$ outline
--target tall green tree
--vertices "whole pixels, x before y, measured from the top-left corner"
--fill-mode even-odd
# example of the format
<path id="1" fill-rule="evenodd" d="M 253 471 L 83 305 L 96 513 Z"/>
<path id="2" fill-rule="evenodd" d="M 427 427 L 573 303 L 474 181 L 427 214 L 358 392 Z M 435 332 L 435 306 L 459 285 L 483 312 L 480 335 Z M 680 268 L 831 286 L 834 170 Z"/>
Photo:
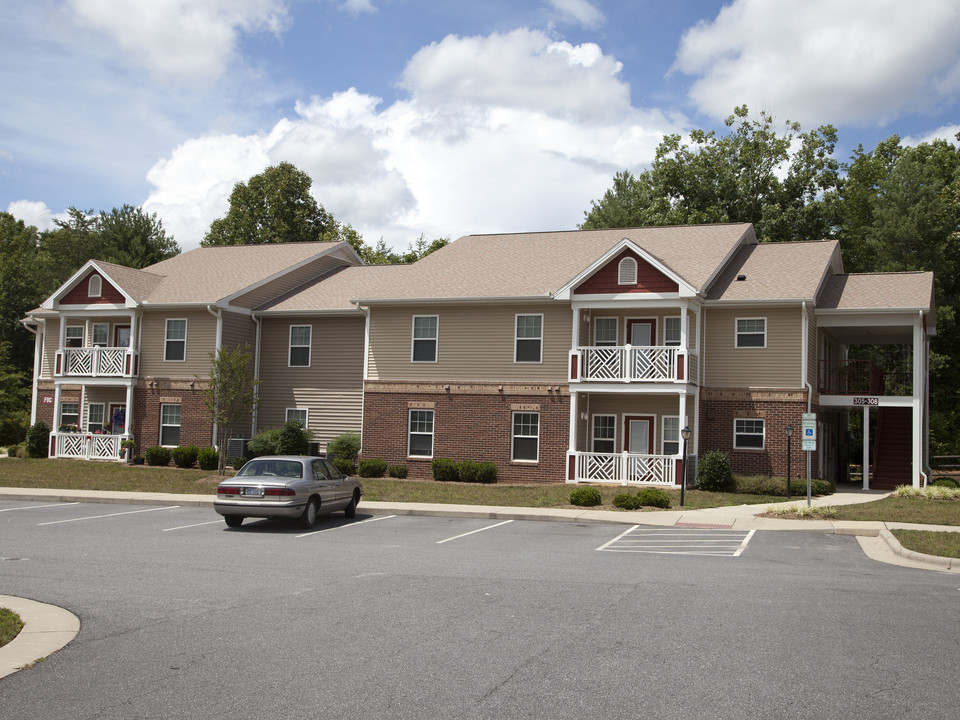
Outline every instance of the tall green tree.
<path id="1" fill-rule="evenodd" d="M 219 474 L 224 476 L 229 439 L 233 436 L 233 431 L 240 423 L 250 423 L 252 415 L 257 403 L 255 389 L 261 380 L 254 377 L 251 366 L 252 360 L 252 348 L 249 344 L 233 348 L 221 347 L 215 352 L 209 353 L 211 364 L 210 376 L 203 391 L 203 401 L 212 421 L 216 424 L 217 432 L 216 441 L 219 457 Z"/>
<path id="2" fill-rule="evenodd" d="M 786 122 L 784 131 L 778 131 L 773 116 L 764 112 L 750 120 L 747 106 L 739 106 L 724 124 L 731 130 L 723 135 L 698 129 L 691 131 L 689 144 L 679 135 L 667 135 L 659 145 L 651 168 L 636 176 L 625 170 L 615 176 L 613 185 L 599 201 L 593 201 L 580 227 L 589 228 L 733 222 L 753 222 L 760 240 L 771 241 L 818 239 L 832 236 L 840 165 L 832 156 L 836 141 L 836 129 L 828 125 L 804 134 L 798 123 Z"/>
<path id="3" fill-rule="evenodd" d="M 102 250 L 99 259 L 138 269 L 151 265 L 179 254 L 180 248 L 172 236 L 168 236 L 157 213 L 147 214 L 142 208 L 125 204 L 119 208 L 113 208 L 110 212 L 102 211 L 97 219 L 96 228 Z"/>
<path id="4" fill-rule="evenodd" d="M 425 235 L 421 234 L 417 241 L 409 244 L 406 251 L 398 253 L 390 249 L 382 238 L 372 247 L 365 244 L 358 235 L 357 242 L 350 243 L 366 265 L 406 264 L 415 262 L 450 243 L 449 238 L 439 238 L 427 242 Z"/>

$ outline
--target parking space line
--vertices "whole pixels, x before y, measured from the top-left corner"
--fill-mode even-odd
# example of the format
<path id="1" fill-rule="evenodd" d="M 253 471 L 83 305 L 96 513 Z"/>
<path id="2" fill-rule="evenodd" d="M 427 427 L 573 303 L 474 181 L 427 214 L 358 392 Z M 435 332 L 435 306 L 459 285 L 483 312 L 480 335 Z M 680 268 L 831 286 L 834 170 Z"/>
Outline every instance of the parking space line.
<path id="1" fill-rule="evenodd" d="M 640 526 L 637 524 L 597 549 L 599 551 L 635 553 L 739 557 L 746 548 L 755 531 L 707 530 L 695 531 L 691 530 L 651 529 L 647 528 L 639 532 L 635 532 Z"/>
<path id="2" fill-rule="evenodd" d="M 95 516 L 91 516 L 39 523 L 36 526 L 40 526 L 96 519 L 124 515 L 174 509 L 181 506 L 165 506 L 160 507 L 114 513 Z"/>
<path id="3" fill-rule="evenodd" d="M 507 520 L 495 524 L 464 533 L 442 540 L 436 542 L 436 544 L 441 544 L 487 530 L 513 522 L 513 520 Z"/>
<path id="4" fill-rule="evenodd" d="M 752 538 L 756 531 L 755 529 L 751 529 L 740 545 L 740 548 L 734 553 L 734 557 L 739 557 L 740 555 L 747 546 L 751 538 Z"/>
<path id="5" fill-rule="evenodd" d="M 351 527 L 355 527 L 380 520 L 383 520 L 398 517 L 395 515 L 389 515 L 385 516 L 375 517 L 365 520 L 346 524 L 335 527 L 309 532 L 294 536 L 297 538 L 301 538 L 313 535 Z"/>
<path id="6" fill-rule="evenodd" d="M 207 525 L 214 524 L 220 524 L 223 520 L 215 520 L 183 526 L 162 529 L 163 532 L 178 530 Z"/>
<path id="7" fill-rule="evenodd" d="M 598 551 L 605 550 L 609 546 L 615 543 L 625 536 L 637 529 L 640 525 L 634 525 L 611 540 L 596 549 Z"/>
<path id="8" fill-rule="evenodd" d="M 0 512 L 5 512 L 18 510 L 22 510 L 64 506 L 75 505 L 79 504 L 79 502 L 67 502 L 63 503 L 57 503 L 32 506 L 25 506 L 9 508 L 0 509 Z"/>

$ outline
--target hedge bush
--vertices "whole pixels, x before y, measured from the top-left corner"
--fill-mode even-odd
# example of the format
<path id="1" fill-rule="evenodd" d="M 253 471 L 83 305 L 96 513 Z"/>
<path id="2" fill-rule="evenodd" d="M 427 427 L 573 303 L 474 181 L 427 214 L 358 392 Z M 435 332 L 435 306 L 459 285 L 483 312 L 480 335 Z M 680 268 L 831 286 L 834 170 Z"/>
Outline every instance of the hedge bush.
<path id="1" fill-rule="evenodd" d="M 602 496 L 598 488 L 588 486 L 574 488 L 570 494 L 570 504 L 580 506 L 594 506 L 602 503 Z"/>
<path id="2" fill-rule="evenodd" d="M 200 468 L 207 471 L 218 470 L 219 468 L 219 458 L 218 451 L 214 448 L 205 448 L 198 451 L 197 461 Z"/>
<path id="3" fill-rule="evenodd" d="M 627 510 L 636 510 L 642 506 L 638 495 L 626 492 L 616 494 L 612 501 L 614 506 L 620 508 Z"/>
<path id="4" fill-rule="evenodd" d="M 376 478 L 383 477 L 387 469 L 387 462 L 379 458 L 363 458 L 358 463 L 358 473 L 360 477 L 367 478 Z"/>
<path id="5" fill-rule="evenodd" d="M 26 447 L 27 455 L 31 458 L 44 458 L 48 457 L 50 428 L 43 420 L 35 422 L 27 431 L 26 438 Z"/>
<path id="6" fill-rule="evenodd" d="M 408 468 L 404 465 L 390 465 L 387 470 L 389 476 L 393 478 L 403 479 L 407 478 L 408 474 Z"/>
<path id="7" fill-rule="evenodd" d="M 458 478 L 461 482 L 490 484 L 496 482 L 498 469 L 495 464 L 490 462 L 478 462 L 466 460 L 458 462 L 456 466 Z"/>
<path id="8" fill-rule="evenodd" d="M 174 448 L 171 454 L 175 465 L 180 468 L 191 468 L 197 461 L 199 452 L 199 448 L 194 445 L 186 445 Z"/>
<path id="9" fill-rule="evenodd" d="M 277 455 L 277 444 L 280 428 L 270 428 L 257 433 L 247 444 L 247 456 L 251 459 L 259 456 L 268 455 Z"/>
<path id="10" fill-rule="evenodd" d="M 284 423 L 277 434 L 276 453 L 282 455 L 307 455 L 309 452 L 309 442 L 311 434 L 300 422 L 291 420 Z"/>
<path id="11" fill-rule="evenodd" d="M 728 456 L 721 451 L 714 450 L 707 453 L 699 459 L 697 470 L 697 486 L 699 490 L 718 492 L 731 492 L 736 488 Z"/>
<path id="12" fill-rule="evenodd" d="M 172 455 L 170 449 L 158 446 L 147 447 L 144 454 L 146 464 L 153 466 L 165 466 L 169 464 Z"/>
<path id="13" fill-rule="evenodd" d="M 736 476 L 735 481 L 735 491 L 739 493 L 750 494 L 780 496 L 786 496 L 786 479 L 768 476 Z M 811 482 L 811 494 L 819 496 L 833 494 L 834 488 L 829 481 L 814 478 Z M 806 479 L 791 478 L 791 496 L 806 496 Z"/>
<path id="14" fill-rule="evenodd" d="M 452 459 L 444 458 L 437 458 L 432 461 L 431 465 L 432 475 L 434 480 L 442 482 L 452 482 L 459 480 L 459 474 L 457 468 L 457 464 Z"/>
<path id="15" fill-rule="evenodd" d="M 941 487 L 956 488 L 960 487 L 955 479 L 950 477 L 941 477 L 931 482 L 930 485 L 935 486 Z"/>
<path id="16" fill-rule="evenodd" d="M 345 475 L 354 475 L 356 468 L 354 461 L 338 457 L 333 458 L 333 463 L 340 472 Z"/>
<path id="17" fill-rule="evenodd" d="M 655 507 L 665 509 L 670 508 L 671 504 L 669 496 L 662 489 L 651 487 L 639 489 L 637 494 L 637 498 L 641 505 L 651 507 Z"/>
<path id="18" fill-rule="evenodd" d="M 246 457 L 238 456 L 240 457 L 235 457 L 232 461 L 232 466 L 234 470 L 239 470 L 245 465 L 248 460 Z"/>
<path id="19" fill-rule="evenodd" d="M 327 458 L 334 460 L 339 459 L 348 460 L 352 466 L 356 461 L 361 448 L 361 436 L 357 433 L 345 433 L 334 438 L 326 445 L 326 452 Z"/>

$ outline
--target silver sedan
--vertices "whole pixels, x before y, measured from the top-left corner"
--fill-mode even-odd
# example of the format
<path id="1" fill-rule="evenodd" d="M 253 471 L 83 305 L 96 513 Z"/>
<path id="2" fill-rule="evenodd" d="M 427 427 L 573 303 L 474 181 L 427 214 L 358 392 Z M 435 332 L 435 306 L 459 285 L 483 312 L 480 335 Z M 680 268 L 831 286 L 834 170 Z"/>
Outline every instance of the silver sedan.
<path id="1" fill-rule="evenodd" d="M 343 510 L 346 518 L 353 518 L 363 492 L 359 480 L 342 474 L 330 460 L 306 456 L 263 456 L 247 462 L 234 477 L 220 482 L 213 508 L 222 516 L 229 527 L 239 527 L 245 517 L 270 518 L 296 518 L 305 527 L 313 527 L 319 514 Z"/>

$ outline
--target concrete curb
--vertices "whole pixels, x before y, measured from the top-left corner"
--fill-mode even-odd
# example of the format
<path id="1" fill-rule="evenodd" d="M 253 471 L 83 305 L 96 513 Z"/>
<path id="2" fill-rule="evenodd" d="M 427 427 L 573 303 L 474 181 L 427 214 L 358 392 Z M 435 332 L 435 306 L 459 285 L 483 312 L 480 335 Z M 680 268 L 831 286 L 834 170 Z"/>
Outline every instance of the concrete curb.
<path id="1" fill-rule="evenodd" d="M 53 605 L 7 595 L 0 595 L 0 606 L 11 610 L 19 615 L 24 624 L 19 634 L 9 643 L 0 649 L 0 678 L 21 670 L 63 648 L 79 633 L 80 621 L 73 613 Z"/>
<path id="2" fill-rule="evenodd" d="M 955 571 L 960 572 L 960 559 L 929 555 L 920 553 L 904 548 L 889 529 L 880 530 L 879 536 L 894 554 L 925 566 L 933 566 L 928 569 Z"/>

